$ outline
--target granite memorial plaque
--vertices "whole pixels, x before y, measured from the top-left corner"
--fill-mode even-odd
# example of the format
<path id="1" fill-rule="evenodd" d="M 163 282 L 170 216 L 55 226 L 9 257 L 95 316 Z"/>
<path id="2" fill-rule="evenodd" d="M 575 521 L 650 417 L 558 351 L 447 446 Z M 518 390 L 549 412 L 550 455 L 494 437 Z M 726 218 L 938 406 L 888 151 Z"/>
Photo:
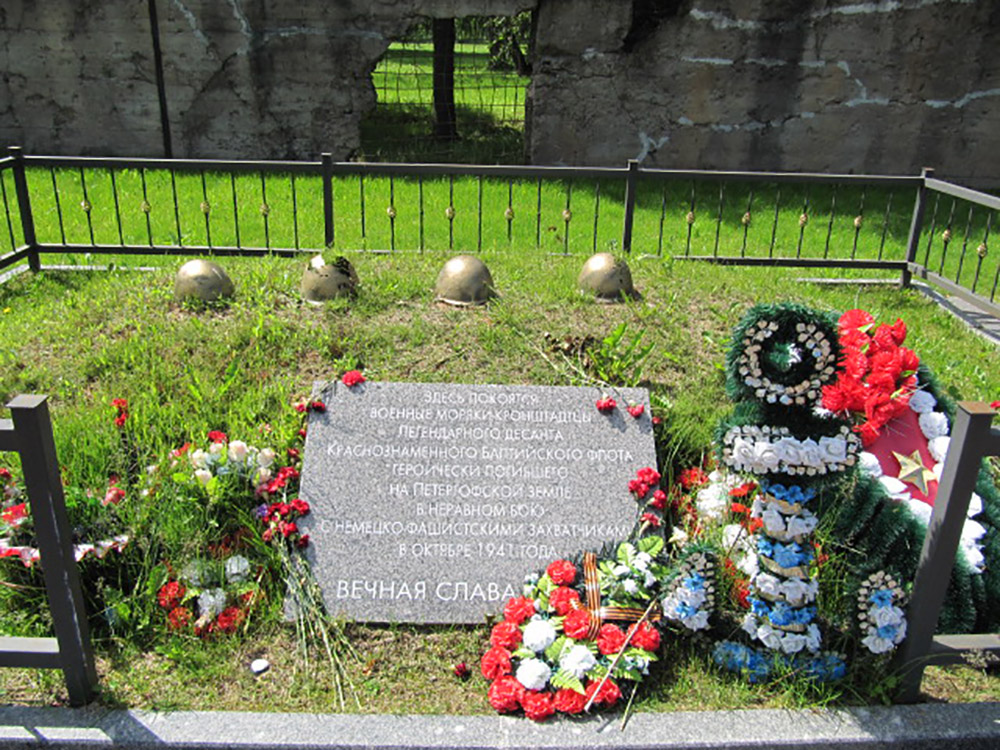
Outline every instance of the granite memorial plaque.
<path id="1" fill-rule="evenodd" d="M 618 389 L 615 394 L 620 406 L 610 414 L 598 412 L 594 402 L 603 395 L 595 388 L 369 382 L 350 388 L 337 381 L 321 392 L 328 409 L 310 415 L 300 493 L 313 510 L 300 524 L 310 536 L 309 558 L 330 613 L 368 622 L 479 623 L 511 596 L 521 595 L 524 576 L 557 559 L 627 537 L 640 513 L 626 485 L 640 467 L 656 465 L 648 396 L 644 389 Z M 623 400 L 647 406 L 639 419 L 627 414 Z"/>

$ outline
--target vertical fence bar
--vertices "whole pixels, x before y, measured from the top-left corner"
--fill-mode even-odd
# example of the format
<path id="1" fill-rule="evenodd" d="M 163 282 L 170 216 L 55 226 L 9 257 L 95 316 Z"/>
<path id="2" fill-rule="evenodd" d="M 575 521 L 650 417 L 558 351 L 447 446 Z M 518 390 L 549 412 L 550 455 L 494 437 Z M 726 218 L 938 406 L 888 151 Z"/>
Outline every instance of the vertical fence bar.
<path id="1" fill-rule="evenodd" d="M 478 177 L 478 200 L 477 233 L 477 252 L 482 252 L 482 227 L 483 205 L 483 177 L 481 173 Z"/>
<path id="2" fill-rule="evenodd" d="M 92 207 L 89 198 L 86 183 L 84 170 L 80 166 L 79 173 L 81 183 L 81 187 L 83 198 L 81 202 L 81 207 L 85 212 L 87 221 L 90 243 L 92 246 L 96 245 L 94 234 L 93 224 L 91 214 Z"/>
<path id="3" fill-rule="evenodd" d="M 693 226 L 695 219 L 696 197 L 696 183 L 692 179 L 690 198 L 689 211 L 685 218 L 687 226 L 687 231 L 685 251 L 685 256 L 690 256 L 691 250 L 691 245 Z"/>
<path id="4" fill-rule="evenodd" d="M 595 199 L 594 214 L 593 231 L 592 252 L 597 253 L 598 233 L 598 226 L 600 210 L 600 180 L 595 180 Z"/>
<path id="5" fill-rule="evenodd" d="M 419 228 L 419 249 L 422 254 L 425 248 L 425 207 L 424 202 L 423 179 L 422 175 L 418 177 L 418 192 L 419 214 L 418 224 Z"/>
<path id="6" fill-rule="evenodd" d="M 504 215 L 506 220 L 508 245 L 512 245 L 512 222 L 514 217 L 514 213 L 512 203 L 512 192 L 513 180 L 508 178 L 508 200 L 506 209 Z"/>
<path id="7" fill-rule="evenodd" d="M 662 185 L 661 198 L 661 212 L 659 220 L 657 253 L 658 257 L 662 257 L 663 243 L 664 226 L 666 211 L 666 201 L 667 185 L 665 180 Z"/>
<path id="8" fill-rule="evenodd" d="M 322 155 L 322 178 L 324 225 L 324 247 L 328 249 L 333 247 L 335 239 L 333 204 L 333 189 L 332 182 L 333 158 L 331 153 L 325 151 Z"/>
<path id="9" fill-rule="evenodd" d="M 449 234 L 449 251 L 453 250 L 454 246 L 454 232 L 453 225 L 455 216 L 454 199 L 454 176 L 449 174 L 449 203 L 445 213 L 448 220 Z"/>
<path id="10" fill-rule="evenodd" d="M 364 174 L 363 172 L 359 174 L 359 196 L 360 218 L 361 240 L 363 249 L 367 249 L 366 236 L 365 196 L 364 181 Z"/>
<path id="11" fill-rule="evenodd" d="M 207 246 L 212 249 L 212 244 L 210 224 L 210 212 L 211 208 L 207 194 L 207 188 L 205 176 L 205 170 L 200 170 L 200 179 L 203 197 L 201 205 L 201 210 L 204 216 L 206 235 Z"/>
<path id="12" fill-rule="evenodd" d="M 719 197 L 718 210 L 716 220 L 716 228 L 713 252 L 713 256 L 717 258 L 719 251 L 720 235 L 722 219 L 724 208 L 724 201 L 725 183 L 720 181 L 719 186 Z"/>
<path id="13" fill-rule="evenodd" d="M 824 259 L 829 258 L 829 252 L 833 226 L 835 217 L 837 189 L 837 185 L 835 184 L 832 189 L 830 213 L 824 249 Z"/>
<path id="14" fill-rule="evenodd" d="M 975 204 L 970 204 L 966 227 L 958 266 L 955 278 L 955 282 L 958 283 L 964 263 L 971 231 Z"/>
<path id="15" fill-rule="evenodd" d="M 863 223 L 863 216 L 865 200 L 867 191 L 866 188 L 862 188 L 858 215 L 854 218 L 854 234 L 851 254 L 851 258 L 853 261 L 856 257 L 857 248 L 860 233 Z"/>
<path id="16" fill-rule="evenodd" d="M 263 218 L 263 222 L 265 238 L 265 247 L 270 250 L 269 218 L 270 208 L 267 201 L 266 188 L 266 180 L 264 171 L 262 169 L 259 173 L 261 187 L 262 203 L 260 208 L 260 212 Z"/>
<path id="17" fill-rule="evenodd" d="M 390 251 L 395 252 L 395 227 L 396 211 L 394 203 L 395 199 L 394 188 L 394 176 L 390 174 L 389 179 L 390 199 L 389 206 L 387 210 L 390 226 Z"/>
<path id="18" fill-rule="evenodd" d="M 67 244 L 65 229 L 58 184 L 54 168 L 50 167 L 49 171 L 52 185 L 53 193 L 61 239 L 63 245 Z"/>
<path id="19" fill-rule="evenodd" d="M 1000 443 L 1000 432 L 991 430 L 991 422 L 995 412 L 984 403 L 960 402 L 957 409 L 955 424 L 934 507 L 924 541 L 907 615 L 908 633 L 896 665 L 904 671 L 902 685 L 898 698 L 903 702 L 913 702 L 918 698 L 921 679 L 953 567 L 971 495 L 974 490 L 983 456 L 988 454 L 990 442 Z"/>
<path id="20" fill-rule="evenodd" d="M 564 221 L 563 244 L 563 254 L 568 256 L 568 251 L 570 224 L 572 217 L 571 205 L 572 187 L 572 181 L 566 180 L 566 196 L 565 207 L 562 216 Z"/>
<path id="21" fill-rule="evenodd" d="M 982 242 L 977 249 L 977 253 L 978 259 L 974 278 L 971 291 L 975 293 L 980 276 L 982 266 L 988 251 L 988 241 L 992 226 L 993 212 L 988 212 L 986 227 Z"/>
<path id="22" fill-rule="evenodd" d="M 179 215 L 179 201 L 176 183 L 176 177 L 174 169 L 170 169 L 170 177 L 174 209 L 175 225 L 177 236 L 177 245 L 183 247 L 182 233 Z"/>
<path id="23" fill-rule="evenodd" d="M 748 204 L 745 213 L 741 219 L 741 223 L 743 224 L 743 235 L 741 249 L 741 257 L 745 257 L 748 237 L 748 232 L 752 219 L 752 205 L 754 197 L 754 191 L 752 187 L 749 192 Z"/>
<path id="24" fill-rule="evenodd" d="M 290 186 L 292 206 L 293 234 L 293 243 L 296 250 L 300 249 L 299 228 L 297 202 L 296 181 L 294 171 L 290 176 Z"/>
<path id="25" fill-rule="evenodd" d="M 631 253 L 635 204 L 639 172 L 639 164 L 637 160 L 628 160 L 625 190 L 622 247 L 622 252 L 627 255 Z"/>
<path id="26" fill-rule="evenodd" d="M 234 228 L 236 244 L 237 249 L 241 247 L 241 238 L 239 224 L 238 199 L 235 178 L 235 174 L 231 172 L 230 177 L 231 192 L 233 207 Z"/>
<path id="27" fill-rule="evenodd" d="M 775 207 L 772 225 L 772 231 L 769 245 L 768 256 L 769 258 L 773 257 L 773 254 L 776 241 L 776 235 L 779 217 L 780 201 L 781 190 L 779 184 L 776 188 Z"/>
<path id="28" fill-rule="evenodd" d="M 144 214 L 147 233 L 148 246 L 153 247 L 154 243 L 151 227 L 151 221 L 150 217 L 151 209 L 151 205 L 148 200 L 148 191 L 145 168 L 140 168 L 140 176 L 143 198 L 139 208 Z"/>
<path id="29" fill-rule="evenodd" d="M 934 233 L 936 229 L 936 220 L 941 194 L 939 193 L 935 193 L 935 197 L 930 229 L 928 233 L 928 240 L 925 252 L 925 257 L 923 262 L 924 268 L 928 267 L 929 261 L 929 257 L 934 237 Z"/>
<path id="30" fill-rule="evenodd" d="M 907 264 L 916 262 L 916 257 L 926 209 L 927 195 L 926 181 L 934 175 L 934 169 L 925 167 L 921 173 L 921 181 L 917 190 L 907 243 L 906 260 Z M 901 283 L 902 288 L 908 288 L 912 282 L 912 273 L 908 265 L 902 270 Z"/>
<path id="31" fill-rule="evenodd" d="M 10 146 L 7 153 L 14 159 L 12 168 L 15 188 L 15 193 L 18 204 L 24 241 L 28 249 L 28 258 L 29 266 L 32 271 L 40 271 L 40 261 L 37 249 L 38 244 L 36 237 L 29 192 L 25 173 L 23 155 L 21 148 L 16 146 Z"/>
<path id="32" fill-rule="evenodd" d="M 885 242 L 891 214 L 892 203 L 894 195 L 894 191 L 890 191 L 888 195 L 886 210 L 883 219 L 883 223 L 877 259 L 882 261 Z"/>
<path id="33" fill-rule="evenodd" d="M 17 437 L 24 478 L 39 546 L 41 562 L 55 632 L 59 647 L 59 656 L 71 703 L 82 706 L 93 697 L 97 687 L 97 676 L 84 603 L 60 478 L 46 396 L 20 395 L 8 403 Z"/>
<path id="34" fill-rule="evenodd" d="M 112 167 L 109 171 L 112 193 L 114 202 L 116 223 L 119 240 L 119 244 L 124 246 L 123 228 L 121 218 L 120 203 L 115 175 L 115 171 Z"/>
<path id="35" fill-rule="evenodd" d="M 796 252 L 796 258 L 801 258 L 804 235 L 805 230 L 809 220 L 809 188 L 807 184 L 805 191 L 803 207 L 799 219 L 799 224 L 800 230 Z"/>
<path id="36" fill-rule="evenodd" d="M 536 185 L 536 249 L 540 249 L 540 233 L 542 210 L 542 181 L 540 177 L 538 177 Z"/>
<path id="37" fill-rule="evenodd" d="M 939 265 L 938 273 L 943 275 L 943 271 L 949 246 L 952 239 L 952 229 L 958 200 L 953 198 L 946 227 L 942 234 L 942 254 Z"/>
<path id="38" fill-rule="evenodd" d="M 11 252 L 16 251 L 17 247 L 16 239 L 13 230 L 13 226 L 4 176 L 2 171 L 0 171 L 0 193 L 2 193 L 2 197 L 8 230 Z"/>

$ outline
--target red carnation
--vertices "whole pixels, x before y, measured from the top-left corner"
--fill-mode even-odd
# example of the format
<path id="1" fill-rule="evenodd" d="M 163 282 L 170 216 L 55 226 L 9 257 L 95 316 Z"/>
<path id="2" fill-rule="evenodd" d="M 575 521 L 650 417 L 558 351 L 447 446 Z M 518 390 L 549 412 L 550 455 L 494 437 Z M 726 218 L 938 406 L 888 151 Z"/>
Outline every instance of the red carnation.
<path id="1" fill-rule="evenodd" d="M 549 596 L 549 604 L 558 616 L 565 616 L 571 611 L 573 602 L 580 602 L 580 594 L 575 590 L 564 586 L 560 586 L 551 592 Z"/>
<path id="2" fill-rule="evenodd" d="M 291 508 L 301 515 L 307 515 L 310 511 L 310 507 L 309 503 L 299 498 L 294 498 L 290 504 Z"/>
<path id="3" fill-rule="evenodd" d="M 110 505 L 118 505 L 125 497 L 125 491 L 117 486 L 110 486 L 101 504 L 105 506 Z"/>
<path id="4" fill-rule="evenodd" d="M 304 534 L 297 539 L 295 543 L 297 548 L 302 549 L 306 548 L 309 543 L 309 534 Z"/>
<path id="5" fill-rule="evenodd" d="M 610 397 L 604 397 L 604 398 L 597 400 L 595 404 L 598 411 L 604 413 L 608 413 L 614 410 L 617 406 L 616 401 Z"/>
<path id="6" fill-rule="evenodd" d="M 159 589 L 157 600 L 159 605 L 165 609 L 172 610 L 178 607 L 183 599 L 186 592 L 185 588 L 179 581 L 170 581 Z"/>
<path id="7" fill-rule="evenodd" d="M 168 625 L 171 630 L 180 630 L 186 627 L 190 622 L 192 614 L 189 609 L 182 607 L 176 607 L 168 613 Z"/>
<path id="8" fill-rule="evenodd" d="M 470 677 L 471 671 L 465 662 L 456 663 L 452 668 L 453 674 L 458 678 L 464 680 Z"/>
<path id="9" fill-rule="evenodd" d="M 563 623 L 563 629 L 566 636 L 575 639 L 582 639 L 586 637 L 590 627 L 590 614 L 585 610 L 574 610 L 567 615 Z"/>
<path id="10" fill-rule="evenodd" d="M 28 512 L 26 503 L 21 503 L 4 508 L 0 516 L 4 523 L 12 526 L 17 525 L 28 516 Z"/>
<path id="11" fill-rule="evenodd" d="M 227 442 L 228 439 L 226 434 L 220 431 L 213 430 L 208 432 L 207 438 L 211 443 Z"/>
<path id="12" fill-rule="evenodd" d="M 484 653 L 481 659 L 480 667 L 483 677 L 491 681 L 495 680 L 502 676 L 510 674 L 512 670 L 511 654 L 507 649 L 495 646 Z"/>
<path id="13" fill-rule="evenodd" d="M 521 643 L 522 635 L 520 628 L 516 623 L 506 620 L 493 626 L 491 633 L 490 641 L 493 646 L 508 649 L 512 649 Z"/>
<path id="14" fill-rule="evenodd" d="M 657 489 L 653 492 L 653 496 L 649 503 L 651 507 L 662 510 L 665 506 L 667 498 L 666 493 L 661 489 Z"/>
<path id="15" fill-rule="evenodd" d="M 360 371 L 356 370 L 352 370 L 345 373 L 342 377 L 342 382 L 349 387 L 353 387 L 366 381 L 366 379 Z"/>
<path id="16" fill-rule="evenodd" d="M 657 484 L 660 480 L 661 476 L 659 472 L 650 467 L 643 467 L 637 473 L 637 477 L 643 482 L 652 486 Z"/>
<path id="17" fill-rule="evenodd" d="M 570 714 L 577 714 L 582 712 L 586 704 L 587 696 L 574 690 L 567 688 L 562 688 L 555 693 L 553 701 L 554 706 L 559 712 Z"/>
<path id="18" fill-rule="evenodd" d="M 655 528 L 659 527 L 661 523 L 661 519 L 651 512 L 647 512 L 640 515 L 640 522 L 643 524 L 647 524 L 652 527 Z"/>
<path id="19" fill-rule="evenodd" d="M 219 614 L 216 623 L 216 628 L 225 633 L 234 633 L 244 618 L 243 611 L 236 607 L 228 607 Z"/>
<path id="20" fill-rule="evenodd" d="M 636 405 L 629 405 L 627 408 L 628 413 L 634 418 L 639 418 L 644 412 L 644 405 L 640 404 Z"/>
<path id="21" fill-rule="evenodd" d="M 621 692 L 617 685 L 610 679 L 607 679 L 602 686 L 600 681 L 589 681 L 586 687 L 586 698 L 589 700 L 596 692 L 595 704 L 611 707 L 621 698 Z M 600 691 L 598 692 L 598 686 L 600 686 Z"/>
<path id="22" fill-rule="evenodd" d="M 906 337 L 907 333 L 907 328 L 905 322 L 898 317 L 896 323 L 889 327 L 891 334 L 897 345 L 902 344 Z"/>
<path id="23" fill-rule="evenodd" d="M 4 467 L 0 467 L 0 479 L 6 480 L 10 480 L 12 477 L 10 470 Z"/>
<path id="24" fill-rule="evenodd" d="M 658 630 L 648 622 L 643 621 L 637 628 L 635 624 L 630 626 L 628 633 L 631 637 L 630 643 L 635 646 L 642 649 L 653 652 L 657 651 L 660 645 L 660 635 Z"/>
<path id="25" fill-rule="evenodd" d="M 551 580 L 558 585 L 571 585 L 575 580 L 577 574 L 577 570 L 574 564 L 566 560 L 556 560 L 547 567 L 546 572 Z"/>
<path id="26" fill-rule="evenodd" d="M 682 471 L 679 476 L 679 481 L 684 489 L 688 489 L 705 484 L 709 481 L 708 475 L 699 467 L 692 467 Z"/>
<path id="27" fill-rule="evenodd" d="M 850 330 L 858 330 L 870 326 L 874 321 L 873 316 L 866 311 L 859 309 L 853 309 L 845 312 L 839 320 L 839 328 L 841 333 Z"/>
<path id="28" fill-rule="evenodd" d="M 526 690 L 520 701 L 525 713 L 526 718 L 536 721 L 541 721 L 554 714 L 555 710 L 553 702 L 552 694 L 546 691 L 532 691 Z"/>
<path id="29" fill-rule="evenodd" d="M 526 597 L 516 597 L 510 599 L 504 607 L 504 615 L 505 619 L 518 625 L 536 613 L 533 600 Z"/>
<path id="30" fill-rule="evenodd" d="M 324 413 L 326 410 L 326 406 L 324 402 L 317 400 L 310 403 L 308 408 L 312 411 L 319 413 Z"/>
<path id="31" fill-rule="evenodd" d="M 525 691 L 522 685 L 513 676 L 502 676 L 493 682 L 488 689 L 488 701 L 495 710 L 502 713 L 514 711 L 519 707 L 520 701 Z"/>
<path id="32" fill-rule="evenodd" d="M 995 410 L 1000 409 L 1000 400 L 997 400 L 990 403 L 990 408 Z"/>
<path id="33" fill-rule="evenodd" d="M 598 632 L 597 641 L 598 648 L 601 654 L 608 655 L 617 654 L 622 648 L 625 642 L 625 633 L 615 625 L 610 623 L 602 626 Z"/>

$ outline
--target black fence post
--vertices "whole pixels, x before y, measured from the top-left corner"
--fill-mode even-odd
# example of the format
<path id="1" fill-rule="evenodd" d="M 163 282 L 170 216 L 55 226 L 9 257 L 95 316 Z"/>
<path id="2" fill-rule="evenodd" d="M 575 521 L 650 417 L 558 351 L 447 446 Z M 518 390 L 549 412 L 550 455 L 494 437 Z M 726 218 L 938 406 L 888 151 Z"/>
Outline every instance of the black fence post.
<path id="1" fill-rule="evenodd" d="M 11 411 L 34 527 L 37 535 L 40 558 L 59 651 L 59 660 L 65 679 L 70 700 L 73 705 L 84 705 L 94 696 L 98 683 L 79 575 L 75 559 L 46 397 L 38 395 L 19 395 L 6 405 Z"/>
<path id="2" fill-rule="evenodd" d="M 906 617 L 908 630 L 903 647 L 896 660 L 896 665 L 902 672 L 903 679 L 898 697 L 899 702 L 915 702 L 919 695 L 921 679 L 930 654 L 941 608 L 950 579 L 971 496 L 975 488 L 983 456 L 991 453 L 991 444 L 1000 443 L 1000 433 L 992 438 L 991 422 L 995 412 L 985 403 L 960 402 L 933 510 L 924 541 Z"/>
<path id="3" fill-rule="evenodd" d="M 637 160 L 628 160 L 624 203 L 624 214 L 622 244 L 622 252 L 630 255 L 632 241 L 634 213 L 639 170 L 639 164 Z"/>
<path id="4" fill-rule="evenodd" d="M 907 243 L 906 260 L 907 264 L 915 263 L 921 236 L 926 205 L 926 198 L 927 194 L 926 179 L 933 178 L 934 172 L 932 168 L 924 167 L 921 174 L 921 182 L 918 188 L 913 211 Z M 911 285 L 912 273 L 908 265 L 902 271 L 901 286 L 906 289 Z"/>
<path id="5" fill-rule="evenodd" d="M 323 152 L 322 158 L 323 201 L 324 213 L 324 225 L 325 229 L 324 240 L 324 247 L 328 249 L 332 247 L 334 242 L 333 190 L 332 181 L 333 176 L 332 172 L 333 160 L 331 153 Z"/>
<path id="6" fill-rule="evenodd" d="M 24 242 L 28 249 L 28 260 L 30 269 L 36 272 L 40 270 L 40 261 L 37 249 L 37 243 L 29 193 L 24 166 L 23 154 L 21 148 L 16 146 L 10 146 L 7 153 L 14 161 L 12 168 Z"/>

